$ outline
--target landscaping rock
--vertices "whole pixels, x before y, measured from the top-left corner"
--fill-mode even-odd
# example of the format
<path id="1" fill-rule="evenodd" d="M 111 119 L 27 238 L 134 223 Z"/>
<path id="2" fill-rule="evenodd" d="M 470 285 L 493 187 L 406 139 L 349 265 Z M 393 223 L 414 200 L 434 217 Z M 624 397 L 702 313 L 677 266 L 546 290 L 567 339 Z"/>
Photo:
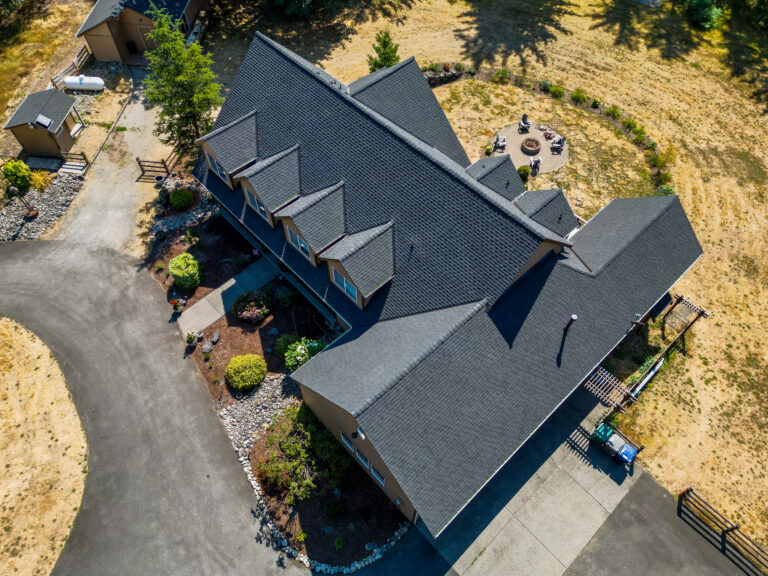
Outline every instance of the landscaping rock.
<path id="1" fill-rule="evenodd" d="M 330 535 L 334 533 L 334 529 L 330 526 L 325 526 L 321 527 L 321 532 L 325 533 Z"/>
<path id="2" fill-rule="evenodd" d="M 374 542 L 368 542 L 370 543 L 366 543 L 365 548 L 368 551 L 372 551 L 376 549 L 377 548 L 377 544 Z"/>
<path id="3" fill-rule="evenodd" d="M 268 332 L 267 334 L 270 336 L 278 336 L 279 334 L 279 330 L 276 328 L 271 328 Z"/>
<path id="4" fill-rule="evenodd" d="M 202 344 L 201 349 L 204 354 L 212 352 L 214 347 L 214 343 L 210 340 L 207 340 Z"/>
<path id="5" fill-rule="evenodd" d="M 214 345 L 218 343 L 220 339 L 221 335 L 220 336 L 220 331 L 216 330 L 214 333 L 211 340 Z"/>
<path id="6" fill-rule="evenodd" d="M 272 348 L 268 347 L 267 346 L 264 350 L 266 354 L 267 353 L 271 354 L 273 352 Z"/>

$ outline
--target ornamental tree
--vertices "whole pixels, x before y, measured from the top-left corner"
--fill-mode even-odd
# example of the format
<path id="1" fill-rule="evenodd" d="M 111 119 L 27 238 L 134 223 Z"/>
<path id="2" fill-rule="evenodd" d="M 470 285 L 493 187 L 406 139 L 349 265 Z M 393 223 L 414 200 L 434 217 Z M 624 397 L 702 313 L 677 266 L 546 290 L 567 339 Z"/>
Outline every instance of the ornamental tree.
<path id="1" fill-rule="evenodd" d="M 373 45 L 374 55 L 368 55 L 368 62 L 370 73 L 382 68 L 392 66 L 398 63 L 400 60 L 398 53 L 399 44 L 395 44 L 387 30 L 382 30 L 376 33 L 376 41 Z"/>

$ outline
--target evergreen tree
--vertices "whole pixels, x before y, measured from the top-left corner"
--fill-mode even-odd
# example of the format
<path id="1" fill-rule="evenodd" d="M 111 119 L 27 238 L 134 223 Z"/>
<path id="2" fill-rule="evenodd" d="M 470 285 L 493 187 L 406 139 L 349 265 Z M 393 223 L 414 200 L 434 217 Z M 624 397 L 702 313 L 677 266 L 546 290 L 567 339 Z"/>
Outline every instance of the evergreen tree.
<path id="1" fill-rule="evenodd" d="M 147 13 L 154 21 L 155 25 L 149 36 L 157 46 L 145 54 L 149 62 L 149 71 L 146 82 L 147 86 L 146 94 L 150 103 L 159 105 L 160 109 L 154 132 L 164 143 L 169 144 L 182 156 L 192 153 L 195 149 L 195 140 L 210 131 L 213 125 L 212 109 L 221 103 L 220 88 L 211 69 L 212 61 L 210 54 L 205 54 L 197 42 L 186 45 L 185 38 L 178 25 L 167 12 L 154 7 Z"/>
<path id="2" fill-rule="evenodd" d="M 368 64 L 371 73 L 382 68 L 392 66 L 396 64 L 401 60 L 397 53 L 399 44 L 394 44 L 388 30 L 381 30 L 376 35 L 376 41 L 373 45 L 375 55 L 368 55 Z"/>

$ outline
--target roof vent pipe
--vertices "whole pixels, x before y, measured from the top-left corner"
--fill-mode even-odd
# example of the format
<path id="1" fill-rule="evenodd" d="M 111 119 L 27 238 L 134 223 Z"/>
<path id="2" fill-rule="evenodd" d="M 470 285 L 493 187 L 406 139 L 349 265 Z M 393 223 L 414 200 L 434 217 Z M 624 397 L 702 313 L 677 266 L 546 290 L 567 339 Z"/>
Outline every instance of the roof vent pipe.
<path id="1" fill-rule="evenodd" d="M 567 333 L 572 324 L 579 318 L 576 314 L 572 314 L 569 320 L 564 329 L 564 333 L 565 331 Z"/>

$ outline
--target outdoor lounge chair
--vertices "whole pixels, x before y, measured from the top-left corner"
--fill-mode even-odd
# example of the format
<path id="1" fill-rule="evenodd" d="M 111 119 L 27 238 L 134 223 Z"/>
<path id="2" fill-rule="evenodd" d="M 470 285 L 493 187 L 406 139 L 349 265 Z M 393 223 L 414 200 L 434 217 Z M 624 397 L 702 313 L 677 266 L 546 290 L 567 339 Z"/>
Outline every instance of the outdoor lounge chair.
<path id="1" fill-rule="evenodd" d="M 518 126 L 518 133 L 528 133 L 531 127 L 531 123 L 528 118 L 527 114 L 523 114 L 522 118 Z"/>
<path id="2" fill-rule="evenodd" d="M 506 137 L 499 138 L 497 134 L 494 144 L 493 148 L 494 152 L 497 150 L 504 152 L 507 144 L 506 139 Z"/>
<path id="3" fill-rule="evenodd" d="M 535 158 L 531 158 L 530 162 L 530 166 L 532 175 L 534 175 L 538 174 L 542 161 L 541 157 L 537 157 Z"/>
<path id="4" fill-rule="evenodd" d="M 562 153 L 564 146 L 566 142 L 566 137 L 561 137 L 552 142 L 551 147 L 551 151 L 554 155 L 554 153 Z"/>

